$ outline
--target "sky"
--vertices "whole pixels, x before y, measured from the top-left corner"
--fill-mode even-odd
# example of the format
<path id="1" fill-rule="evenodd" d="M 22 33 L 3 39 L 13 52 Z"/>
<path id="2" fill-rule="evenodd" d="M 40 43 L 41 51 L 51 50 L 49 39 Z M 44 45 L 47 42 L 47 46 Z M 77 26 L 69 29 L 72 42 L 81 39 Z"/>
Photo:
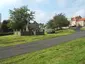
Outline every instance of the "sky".
<path id="1" fill-rule="evenodd" d="M 35 20 L 40 23 L 47 23 L 47 20 L 48 22 L 51 18 L 52 20 L 52 18 L 55 14 L 64 13 L 69 20 L 71 17 L 72 17 L 80 15 L 83 17 L 85 17 L 85 0 L 4 0 L 0 1 L 0 12 L 2 16 L 2 21 L 9 18 L 10 14 L 9 15 L 9 10 L 13 10 L 14 8 L 18 8 L 25 5 L 28 5 L 28 7 L 31 11 L 35 11 Z"/>

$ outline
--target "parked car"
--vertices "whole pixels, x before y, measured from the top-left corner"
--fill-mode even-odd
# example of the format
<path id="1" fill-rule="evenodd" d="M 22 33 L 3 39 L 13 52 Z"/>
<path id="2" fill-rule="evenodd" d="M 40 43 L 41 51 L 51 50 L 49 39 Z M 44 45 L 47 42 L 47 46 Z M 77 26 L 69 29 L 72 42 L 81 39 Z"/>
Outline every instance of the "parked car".
<path id="1" fill-rule="evenodd" d="M 55 30 L 54 29 L 48 29 L 45 31 L 49 34 L 51 34 L 55 33 Z"/>

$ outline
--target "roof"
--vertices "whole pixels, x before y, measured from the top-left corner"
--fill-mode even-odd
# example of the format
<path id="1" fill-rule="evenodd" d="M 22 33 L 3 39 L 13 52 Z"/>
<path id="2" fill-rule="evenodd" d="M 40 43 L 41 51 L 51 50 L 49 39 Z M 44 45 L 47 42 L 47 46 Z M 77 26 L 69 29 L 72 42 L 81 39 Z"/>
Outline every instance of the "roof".
<path id="1" fill-rule="evenodd" d="M 80 21 L 85 21 L 85 18 L 81 18 L 81 19 L 78 20 Z"/>
<path id="2" fill-rule="evenodd" d="M 73 21 L 85 21 L 85 18 L 82 18 L 74 17 L 70 19 Z"/>

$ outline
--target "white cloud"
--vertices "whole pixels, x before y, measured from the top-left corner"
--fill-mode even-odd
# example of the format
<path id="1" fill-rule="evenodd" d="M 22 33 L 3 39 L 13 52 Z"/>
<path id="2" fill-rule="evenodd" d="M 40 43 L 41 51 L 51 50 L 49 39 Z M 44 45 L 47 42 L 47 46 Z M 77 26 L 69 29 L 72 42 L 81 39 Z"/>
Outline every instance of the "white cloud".
<path id="1" fill-rule="evenodd" d="M 28 2 L 37 4 L 48 1 L 46 0 L 30 0 Z"/>
<path id="2" fill-rule="evenodd" d="M 67 3 L 68 0 L 57 0 L 57 5 L 60 7 L 66 7 Z"/>
<path id="3" fill-rule="evenodd" d="M 5 5 L 9 5 L 17 2 L 17 0 L 2 0 L 0 3 L 0 7 Z"/>
<path id="4" fill-rule="evenodd" d="M 73 5 L 74 7 L 74 5 L 79 7 L 83 5 L 84 3 L 85 5 L 85 0 L 74 0 Z"/>
<path id="5" fill-rule="evenodd" d="M 4 6 L 9 6 L 13 5 L 14 6 L 22 4 L 22 0 L 2 0 L 0 3 L 0 9 L 6 7 Z"/>
<path id="6" fill-rule="evenodd" d="M 40 23 L 43 23 L 42 20 L 44 21 L 45 17 L 46 17 L 46 13 L 44 11 L 40 10 L 35 10 L 35 20 Z"/>
<path id="7" fill-rule="evenodd" d="M 43 0 L 34 0 L 38 3 L 45 1 Z"/>
<path id="8" fill-rule="evenodd" d="M 49 0 L 31 0 L 31 2 L 37 4 L 37 5 L 40 4 L 38 5 L 44 4 L 42 5 L 47 4 L 51 1 Z"/>
<path id="9" fill-rule="evenodd" d="M 55 11 L 53 12 L 47 12 L 37 9 L 39 10 L 35 10 L 35 20 L 40 23 L 46 23 L 51 19 L 52 19 L 56 12 Z"/>
<path id="10" fill-rule="evenodd" d="M 78 10 L 73 16 L 78 16 L 81 15 L 79 16 L 85 17 L 85 9 L 80 9 L 82 10 Z"/>

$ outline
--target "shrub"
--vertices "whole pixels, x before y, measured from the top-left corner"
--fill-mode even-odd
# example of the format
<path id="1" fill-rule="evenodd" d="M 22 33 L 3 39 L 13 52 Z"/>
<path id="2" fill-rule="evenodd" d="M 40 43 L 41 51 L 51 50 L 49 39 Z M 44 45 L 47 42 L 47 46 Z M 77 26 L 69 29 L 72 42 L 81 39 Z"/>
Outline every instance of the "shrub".
<path id="1" fill-rule="evenodd" d="M 1 36 L 9 35 L 13 35 L 13 32 L 1 32 L 0 35 Z"/>

